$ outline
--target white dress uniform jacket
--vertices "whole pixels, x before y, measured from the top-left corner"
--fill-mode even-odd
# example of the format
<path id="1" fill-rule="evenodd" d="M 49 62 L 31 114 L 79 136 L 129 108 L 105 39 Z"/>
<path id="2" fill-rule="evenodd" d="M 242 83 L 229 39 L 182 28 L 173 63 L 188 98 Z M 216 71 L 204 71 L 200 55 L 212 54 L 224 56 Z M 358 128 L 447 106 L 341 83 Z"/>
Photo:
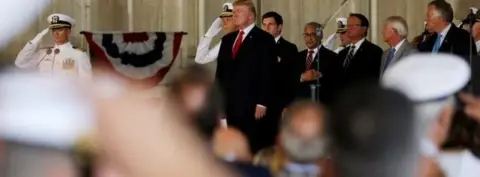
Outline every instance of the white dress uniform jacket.
<path id="1" fill-rule="evenodd" d="M 52 75 L 59 75 L 74 76 L 78 77 L 82 79 L 87 79 L 91 78 L 92 74 L 92 69 L 89 56 L 85 52 L 74 47 L 69 42 L 62 45 L 56 45 L 52 47 L 43 48 L 39 48 L 37 43 L 29 42 L 20 52 L 17 57 L 15 63 L 18 67 L 27 69 L 31 69 L 36 68 L 42 73 Z"/>

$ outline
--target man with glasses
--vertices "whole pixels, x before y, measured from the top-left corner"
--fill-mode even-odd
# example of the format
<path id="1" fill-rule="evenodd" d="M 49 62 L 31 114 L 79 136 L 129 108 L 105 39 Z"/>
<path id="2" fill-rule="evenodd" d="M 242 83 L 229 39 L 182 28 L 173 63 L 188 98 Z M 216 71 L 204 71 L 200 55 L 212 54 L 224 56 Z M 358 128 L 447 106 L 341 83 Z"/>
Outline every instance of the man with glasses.
<path id="1" fill-rule="evenodd" d="M 372 43 L 366 39 L 367 34 L 369 26 L 369 21 L 363 14 L 351 13 L 347 20 L 347 35 L 351 42 L 350 46 L 346 48 L 339 53 L 340 58 L 343 59 L 343 65 L 345 73 L 345 84 L 350 84 L 354 82 L 361 82 L 374 80 L 378 80 L 380 75 L 379 69 L 381 64 L 381 59 L 383 51 L 380 47 Z"/>
<path id="2" fill-rule="evenodd" d="M 16 66 L 23 69 L 34 69 L 43 74 L 57 76 L 70 76 L 88 80 L 92 77 L 92 68 L 89 57 L 86 52 L 72 45 L 69 39 L 72 29 L 75 25 L 75 20 L 67 15 L 61 14 L 53 14 L 48 17 L 49 27 L 40 32 L 33 40 L 29 41 L 19 53 L 15 61 Z M 41 40 L 50 32 L 55 44 L 54 46 L 44 48 L 40 47 Z"/>
<path id="3" fill-rule="evenodd" d="M 337 89 L 339 78 L 341 75 L 342 69 L 341 60 L 339 60 L 337 54 L 321 45 L 321 41 L 323 37 L 323 28 L 319 23 L 311 22 L 305 25 L 304 31 L 303 35 L 307 49 L 304 50 L 299 53 L 298 63 L 296 67 L 300 82 L 297 93 L 297 97 L 302 98 L 312 98 L 311 87 L 320 84 L 316 89 L 315 99 L 320 101 L 328 105 L 331 102 L 333 93 Z"/>

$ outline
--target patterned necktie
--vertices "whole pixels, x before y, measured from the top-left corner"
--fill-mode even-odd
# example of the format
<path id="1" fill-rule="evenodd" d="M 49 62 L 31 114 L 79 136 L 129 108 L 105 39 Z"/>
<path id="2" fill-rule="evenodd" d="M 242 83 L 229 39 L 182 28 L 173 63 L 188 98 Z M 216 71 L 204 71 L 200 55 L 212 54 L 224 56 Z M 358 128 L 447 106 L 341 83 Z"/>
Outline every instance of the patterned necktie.
<path id="1" fill-rule="evenodd" d="M 432 52 L 433 53 L 438 53 L 439 48 L 440 50 L 441 45 L 441 41 L 442 35 L 439 34 L 436 39 Z"/>
<path id="2" fill-rule="evenodd" d="M 243 39 L 244 31 L 240 31 L 238 36 L 235 42 L 232 53 L 232 58 L 235 59 L 237 53 L 243 41 Z"/>
<path id="3" fill-rule="evenodd" d="M 309 50 L 308 52 L 306 64 L 306 70 L 309 70 L 313 61 L 313 55 L 314 51 L 313 50 Z"/>
<path id="4" fill-rule="evenodd" d="M 391 48 L 389 52 L 389 54 L 386 61 L 385 60 L 385 64 L 383 70 L 384 71 L 386 70 L 394 56 L 396 50 L 394 49 L 396 48 Z"/>
<path id="5" fill-rule="evenodd" d="M 355 47 L 353 44 L 352 47 L 351 45 L 348 53 L 345 59 L 344 63 L 344 67 L 348 67 L 348 66 L 351 62 L 351 61 L 354 56 Z"/>

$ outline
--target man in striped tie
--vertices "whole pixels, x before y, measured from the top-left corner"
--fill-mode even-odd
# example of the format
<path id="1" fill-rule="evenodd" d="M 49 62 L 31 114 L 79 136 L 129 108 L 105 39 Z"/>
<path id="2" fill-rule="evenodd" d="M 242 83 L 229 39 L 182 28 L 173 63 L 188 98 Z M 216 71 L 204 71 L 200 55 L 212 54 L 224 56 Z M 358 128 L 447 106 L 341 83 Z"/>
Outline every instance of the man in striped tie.
<path id="1" fill-rule="evenodd" d="M 305 25 L 303 34 L 305 43 L 307 49 L 300 52 L 296 68 L 300 83 L 297 92 L 297 97 L 311 99 L 318 100 L 327 104 L 331 103 L 333 92 L 336 90 L 342 70 L 342 64 L 336 53 L 321 45 L 321 41 L 323 37 L 323 28 L 318 22 L 310 22 Z M 315 95 L 312 95 L 311 87 L 315 85 Z"/>

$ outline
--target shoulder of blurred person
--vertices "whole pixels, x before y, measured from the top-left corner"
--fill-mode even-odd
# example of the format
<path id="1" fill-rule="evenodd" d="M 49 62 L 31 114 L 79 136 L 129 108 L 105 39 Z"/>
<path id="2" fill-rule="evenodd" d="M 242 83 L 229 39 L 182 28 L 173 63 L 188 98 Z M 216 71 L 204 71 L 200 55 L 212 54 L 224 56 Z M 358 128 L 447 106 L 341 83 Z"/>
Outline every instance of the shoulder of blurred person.
<path id="1" fill-rule="evenodd" d="M 229 162 L 230 166 L 240 174 L 240 176 L 245 177 L 270 177 L 272 176 L 270 172 L 267 168 L 255 166 L 250 163 L 240 162 Z"/>
<path id="2" fill-rule="evenodd" d="M 255 156 L 253 162 L 253 164 L 257 166 L 261 166 L 269 169 L 271 173 L 275 176 L 278 174 L 281 167 L 284 162 L 284 155 L 280 146 L 276 145 L 271 147 L 265 148 L 259 151 Z"/>

